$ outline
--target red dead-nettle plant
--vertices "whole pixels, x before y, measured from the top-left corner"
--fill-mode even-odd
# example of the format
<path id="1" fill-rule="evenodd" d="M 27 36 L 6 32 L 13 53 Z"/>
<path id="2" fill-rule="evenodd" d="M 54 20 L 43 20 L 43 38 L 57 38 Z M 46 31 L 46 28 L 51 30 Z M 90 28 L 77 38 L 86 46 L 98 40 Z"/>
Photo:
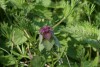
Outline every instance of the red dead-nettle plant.
<path id="1" fill-rule="evenodd" d="M 44 48 L 48 51 L 50 51 L 53 47 L 53 45 L 59 46 L 59 42 L 55 35 L 54 34 L 52 27 L 48 26 L 43 26 L 42 29 L 41 27 L 39 31 L 40 35 L 40 39 L 39 37 L 40 40 L 39 45 L 39 49 L 41 52 Z"/>

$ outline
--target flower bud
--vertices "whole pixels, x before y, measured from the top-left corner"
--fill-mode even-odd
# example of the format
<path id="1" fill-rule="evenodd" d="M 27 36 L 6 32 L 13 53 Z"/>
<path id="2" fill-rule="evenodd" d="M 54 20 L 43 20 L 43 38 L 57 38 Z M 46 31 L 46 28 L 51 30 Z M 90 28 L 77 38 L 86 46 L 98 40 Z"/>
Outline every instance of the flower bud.
<path id="1" fill-rule="evenodd" d="M 51 33 L 52 29 L 50 26 L 46 26 L 42 27 L 39 31 L 41 35 L 42 35 L 44 39 L 50 40 L 50 39 L 52 35 Z"/>

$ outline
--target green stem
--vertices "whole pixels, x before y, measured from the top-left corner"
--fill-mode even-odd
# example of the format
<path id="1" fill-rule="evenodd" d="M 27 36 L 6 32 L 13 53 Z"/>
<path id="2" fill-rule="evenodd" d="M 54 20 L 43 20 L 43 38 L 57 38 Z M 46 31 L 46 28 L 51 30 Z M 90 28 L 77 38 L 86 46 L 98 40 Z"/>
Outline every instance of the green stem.
<path id="1" fill-rule="evenodd" d="M 16 45 L 16 47 L 20 54 L 22 54 L 22 52 L 18 44 L 17 46 L 12 39 L 11 42 L 14 44 L 12 45 Z"/>
<path id="2" fill-rule="evenodd" d="M 64 21 L 66 17 L 63 17 L 57 24 L 52 27 L 53 28 L 54 28 L 60 24 L 60 22 L 61 24 L 63 20 Z"/>
<path id="3" fill-rule="evenodd" d="M 34 59 L 33 58 L 32 54 L 28 46 L 27 50 L 28 49 L 30 60 Z"/>
<path id="4" fill-rule="evenodd" d="M 0 49 L 4 51 L 10 55 L 10 53 L 6 50 L 0 47 Z"/>
<path id="5" fill-rule="evenodd" d="M 97 56 L 99 56 L 99 52 L 97 50 Z"/>
<path id="6" fill-rule="evenodd" d="M 23 30 L 27 39 L 31 38 L 30 37 L 26 30 L 25 29 Z"/>
<path id="7" fill-rule="evenodd" d="M 52 67 L 54 67 L 53 57 L 52 50 L 53 52 L 52 48 L 50 52 L 52 61 Z"/>
<path id="8" fill-rule="evenodd" d="M 69 67 L 71 67 L 71 65 L 67 55 L 66 56 L 68 63 Z"/>
<path id="9" fill-rule="evenodd" d="M 12 43 L 11 48 L 11 55 L 13 50 L 14 44 L 14 43 Z M 12 41 L 14 41 L 14 37 L 15 31 L 14 32 L 13 30 Z"/>
<path id="10" fill-rule="evenodd" d="M 89 60 L 91 60 L 91 45 L 90 47 L 90 52 L 89 50 L 90 55 L 89 56 Z"/>
<path id="11" fill-rule="evenodd" d="M 22 54 L 22 52 L 19 46 L 20 45 L 16 45 L 16 47 L 20 54 Z"/>
<path id="12" fill-rule="evenodd" d="M 56 64 L 62 56 L 66 49 L 67 45 L 66 45 L 64 49 L 59 56 L 59 58 L 53 63 Z M 60 49 L 59 48 L 59 50 L 60 50 Z"/>
<path id="13" fill-rule="evenodd" d="M 31 41 L 28 46 L 27 44 L 28 49 L 27 47 L 28 50 L 30 59 L 32 60 L 33 57 L 31 52 L 29 48 L 31 47 L 29 46 L 33 46 L 32 45 Z M 27 39 L 31 38 L 30 37 L 26 30 L 24 28 L 24 32 Z"/>

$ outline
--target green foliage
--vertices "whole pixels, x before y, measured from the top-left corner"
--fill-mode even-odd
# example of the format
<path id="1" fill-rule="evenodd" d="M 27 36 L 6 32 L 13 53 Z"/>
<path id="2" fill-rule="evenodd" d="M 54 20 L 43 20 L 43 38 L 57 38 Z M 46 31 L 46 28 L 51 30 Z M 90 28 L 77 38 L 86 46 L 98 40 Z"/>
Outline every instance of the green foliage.
<path id="1" fill-rule="evenodd" d="M 6 7 L 6 1 L 5 0 L 1 0 L 0 3 L 0 8 L 4 9 L 5 11 Z"/>
<path id="2" fill-rule="evenodd" d="M 43 66 L 49 67 L 47 66 L 54 67 L 99 67 L 100 65 L 99 61 L 100 57 L 99 55 L 100 49 L 100 8 L 99 10 L 100 5 L 100 1 L 98 0 L 0 0 L 0 47 L 0 66 L 3 67 L 45 67 Z M 44 39 L 42 35 L 40 35 L 39 31 L 41 27 L 45 26 L 46 25 L 51 26 L 53 29 L 53 31 L 51 31 L 52 35 L 52 37 L 50 41 Z"/>
<path id="3" fill-rule="evenodd" d="M 49 42 L 48 40 L 44 40 L 43 43 L 43 44 L 47 51 L 50 51 L 54 44 L 54 41 Z"/>
<path id="4" fill-rule="evenodd" d="M 6 66 L 8 66 L 16 64 L 16 60 L 17 61 L 12 55 L 8 55 L 4 56 L 5 55 L 1 54 L 0 59 L 0 63 Z"/>
<path id="5" fill-rule="evenodd" d="M 34 56 L 32 60 L 31 59 L 30 67 L 43 67 L 44 66 L 45 58 L 37 56 Z"/>

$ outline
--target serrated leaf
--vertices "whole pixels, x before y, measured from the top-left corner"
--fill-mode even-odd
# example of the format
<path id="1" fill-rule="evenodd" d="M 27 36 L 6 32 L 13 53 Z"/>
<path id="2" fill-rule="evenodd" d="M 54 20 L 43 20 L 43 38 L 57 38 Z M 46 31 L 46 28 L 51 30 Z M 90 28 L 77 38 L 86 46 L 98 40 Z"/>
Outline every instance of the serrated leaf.
<path id="1" fill-rule="evenodd" d="M 14 5 L 15 5 L 20 8 L 21 7 L 23 6 L 21 5 L 25 3 L 25 0 L 10 0 L 10 2 Z"/>
<path id="2" fill-rule="evenodd" d="M 12 32 L 12 39 L 15 45 L 19 45 L 24 43 L 27 39 L 24 35 L 24 32 L 17 28 L 14 28 Z"/>
<path id="3" fill-rule="evenodd" d="M 64 8 L 63 13 L 64 16 L 66 17 L 69 13 L 71 9 L 71 7 L 68 2 L 67 3 Z"/>
<path id="4" fill-rule="evenodd" d="M 6 1 L 4 0 L 0 0 L 0 7 L 5 10 L 6 8 Z"/>
<path id="5" fill-rule="evenodd" d="M 76 57 L 81 59 L 84 55 L 85 54 L 85 50 L 83 46 L 84 45 L 78 45 L 76 50 L 77 52 L 77 56 Z"/>

